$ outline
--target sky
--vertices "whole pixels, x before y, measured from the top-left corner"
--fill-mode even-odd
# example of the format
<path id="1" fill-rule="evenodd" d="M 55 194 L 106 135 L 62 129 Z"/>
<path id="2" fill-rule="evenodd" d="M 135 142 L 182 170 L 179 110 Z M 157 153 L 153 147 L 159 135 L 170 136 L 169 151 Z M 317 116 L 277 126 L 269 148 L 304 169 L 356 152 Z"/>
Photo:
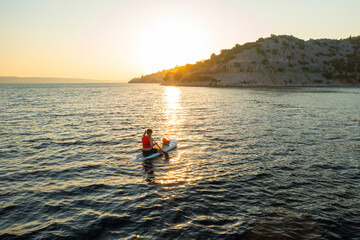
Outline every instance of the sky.
<path id="1" fill-rule="evenodd" d="M 339 39 L 360 35 L 360 1 L 356 0 L 204 0 L 0 0 L 0 76 L 88 78 L 88 79 L 128 81 L 133 78 L 182 65 L 208 59 L 212 53 L 218 54 L 221 49 L 228 49 L 238 44 L 255 41 L 261 37 L 268 37 L 272 34 L 279 35 L 291 35 L 306 40 L 324 38 Z"/>

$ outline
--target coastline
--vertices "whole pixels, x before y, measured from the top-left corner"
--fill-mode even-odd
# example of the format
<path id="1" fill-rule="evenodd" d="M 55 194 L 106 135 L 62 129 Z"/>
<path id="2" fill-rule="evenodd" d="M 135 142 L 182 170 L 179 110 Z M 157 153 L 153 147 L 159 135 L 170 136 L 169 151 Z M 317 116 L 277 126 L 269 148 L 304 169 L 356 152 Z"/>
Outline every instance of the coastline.
<path id="1" fill-rule="evenodd" d="M 160 83 L 164 85 L 191 86 L 224 87 L 270 87 L 274 86 L 285 87 L 304 87 L 308 86 L 312 87 L 325 86 L 360 86 L 360 37 L 340 40 L 322 39 L 305 41 L 288 35 L 276 36 L 274 35 L 269 38 L 264 39 L 260 38 L 255 42 L 248 43 L 241 45 L 236 45 L 231 49 L 222 50 L 219 55 L 212 54 L 210 59 L 200 61 L 195 64 L 189 64 L 171 69 L 161 71 L 130 80 L 129 83 Z"/>

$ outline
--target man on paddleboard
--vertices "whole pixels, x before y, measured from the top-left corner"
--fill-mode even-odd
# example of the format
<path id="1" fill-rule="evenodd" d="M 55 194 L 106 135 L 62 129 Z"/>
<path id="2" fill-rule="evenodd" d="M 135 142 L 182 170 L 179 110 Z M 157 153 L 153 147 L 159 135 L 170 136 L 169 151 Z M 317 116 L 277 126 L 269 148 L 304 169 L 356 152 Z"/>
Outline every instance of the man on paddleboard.
<path id="1" fill-rule="evenodd" d="M 159 147 L 155 142 L 151 136 L 153 132 L 152 129 L 148 128 L 144 133 L 142 139 L 142 145 L 143 143 L 142 152 L 143 156 L 148 156 L 154 153 L 160 152 L 161 154 L 165 154 L 165 155 L 168 159 L 169 154 L 165 152 L 160 149 L 153 148 L 154 144 L 154 143 Z"/>
<path id="2" fill-rule="evenodd" d="M 153 131 L 149 127 L 144 133 L 142 139 L 142 145 L 143 143 L 142 151 L 144 156 L 147 156 L 153 153 L 156 153 L 160 150 L 153 148 L 154 144 L 154 141 L 151 136 Z"/>

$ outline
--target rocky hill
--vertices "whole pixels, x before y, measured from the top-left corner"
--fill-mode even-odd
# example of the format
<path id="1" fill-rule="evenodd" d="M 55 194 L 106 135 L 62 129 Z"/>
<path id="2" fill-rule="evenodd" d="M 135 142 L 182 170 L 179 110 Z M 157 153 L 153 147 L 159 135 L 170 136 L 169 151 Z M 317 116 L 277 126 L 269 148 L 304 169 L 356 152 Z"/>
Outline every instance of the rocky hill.
<path id="1" fill-rule="evenodd" d="M 232 87 L 237 86 L 241 87 L 254 86 L 337 86 L 360 85 L 360 36 L 341 40 L 322 39 L 305 41 L 292 36 L 282 35 L 278 36 L 273 35 L 265 39 L 261 38 L 254 42 L 236 45 L 231 49 L 221 50 L 220 55 L 212 54 L 209 60 L 200 61 L 195 64 L 188 64 L 137 78 L 130 81 L 130 83 L 142 83 L 146 82 L 159 83 L 166 85 L 216 86 L 223 87 Z"/>

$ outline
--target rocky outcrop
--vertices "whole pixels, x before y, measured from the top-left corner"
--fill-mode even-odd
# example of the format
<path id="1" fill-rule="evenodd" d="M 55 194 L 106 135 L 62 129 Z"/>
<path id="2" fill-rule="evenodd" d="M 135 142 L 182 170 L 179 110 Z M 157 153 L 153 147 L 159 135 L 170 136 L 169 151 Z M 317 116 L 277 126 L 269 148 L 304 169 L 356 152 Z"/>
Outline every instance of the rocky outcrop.
<path id="1" fill-rule="evenodd" d="M 273 35 L 265 39 L 261 38 L 254 42 L 241 45 L 235 45 L 232 49 L 222 50 L 219 55 L 212 54 L 209 60 L 200 61 L 195 64 L 189 64 L 171 69 L 155 73 L 131 80 L 130 83 L 146 82 L 159 83 L 166 85 L 213 86 L 225 87 L 266 86 L 335 86 L 360 85 L 360 37 L 350 38 L 342 40 L 332 40 L 328 39 L 310 40 L 306 41 L 290 36 L 285 35 L 277 36 Z"/>

